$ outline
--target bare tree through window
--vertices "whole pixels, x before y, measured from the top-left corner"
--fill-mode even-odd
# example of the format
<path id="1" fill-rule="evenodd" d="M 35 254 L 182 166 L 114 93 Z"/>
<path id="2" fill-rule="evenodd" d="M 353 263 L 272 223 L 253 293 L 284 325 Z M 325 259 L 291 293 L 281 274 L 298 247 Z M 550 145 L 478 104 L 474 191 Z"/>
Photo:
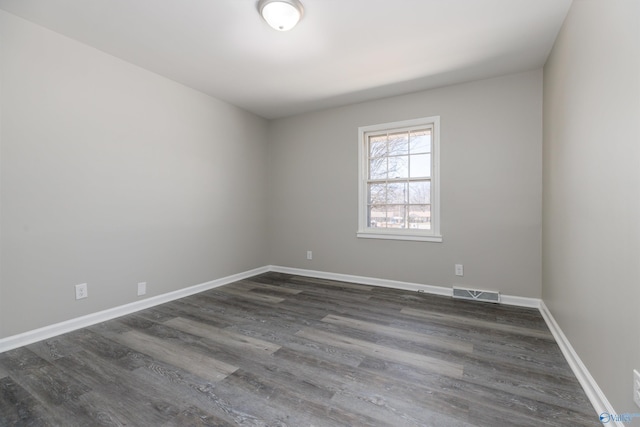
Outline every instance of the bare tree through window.
<path id="1" fill-rule="evenodd" d="M 416 130 L 367 135 L 368 171 L 367 187 L 368 191 L 368 227 L 377 228 L 409 228 L 429 230 L 431 226 L 431 146 L 432 130 L 428 128 Z"/>

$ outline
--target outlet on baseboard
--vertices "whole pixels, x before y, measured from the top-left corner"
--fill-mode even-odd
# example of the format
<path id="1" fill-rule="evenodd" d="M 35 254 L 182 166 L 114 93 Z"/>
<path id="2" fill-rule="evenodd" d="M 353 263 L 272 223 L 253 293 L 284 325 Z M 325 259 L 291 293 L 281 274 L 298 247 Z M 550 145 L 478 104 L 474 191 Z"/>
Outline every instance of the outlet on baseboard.
<path id="1" fill-rule="evenodd" d="M 307 260 L 312 260 L 312 256 L 313 257 L 312 251 L 307 251 Z"/>
<path id="2" fill-rule="evenodd" d="M 75 285 L 75 294 L 76 300 L 83 299 L 88 297 L 88 288 L 87 283 L 81 283 L 83 284 L 79 284 Z"/>
<path id="3" fill-rule="evenodd" d="M 146 282 L 141 282 L 137 284 L 137 295 L 140 296 L 145 295 L 146 293 Z"/>
<path id="4" fill-rule="evenodd" d="M 636 405 L 640 407 L 640 373 L 638 370 L 634 370 L 633 373 L 633 398 Z"/>
<path id="5" fill-rule="evenodd" d="M 464 271 L 463 266 L 462 264 L 455 264 L 455 275 L 458 276 L 462 276 L 464 275 Z"/>

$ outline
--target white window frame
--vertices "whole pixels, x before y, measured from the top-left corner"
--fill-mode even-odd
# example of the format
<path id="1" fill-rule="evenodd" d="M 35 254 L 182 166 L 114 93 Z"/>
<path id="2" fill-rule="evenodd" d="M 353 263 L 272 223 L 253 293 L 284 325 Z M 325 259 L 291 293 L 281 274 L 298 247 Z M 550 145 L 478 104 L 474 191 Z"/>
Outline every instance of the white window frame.
<path id="1" fill-rule="evenodd" d="M 358 127 L 359 139 L 358 157 L 359 161 L 359 180 L 358 191 L 359 197 L 357 238 L 364 238 L 420 241 L 433 242 L 442 242 L 442 237 L 440 229 L 440 115 L 422 118 Z M 384 131 L 392 132 L 417 129 L 429 126 L 433 128 L 431 162 L 432 173 L 431 180 L 431 230 L 405 229 L 389 229 L 368 227 L 367 218 L 367 206 L 368 202 L 367 185 L 369 170 L 367 139 L 367 134 Z"/>

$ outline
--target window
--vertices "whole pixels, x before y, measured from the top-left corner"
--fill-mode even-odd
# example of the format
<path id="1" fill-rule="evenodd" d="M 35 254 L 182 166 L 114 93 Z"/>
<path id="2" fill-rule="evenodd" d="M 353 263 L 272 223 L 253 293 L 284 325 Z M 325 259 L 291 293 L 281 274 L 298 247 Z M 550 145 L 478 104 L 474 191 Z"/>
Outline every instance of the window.
<path id="1" fill-rule="evenodd" d="M 358 237 L 367 238 L 432 241 L 441 242 L 439 218 L 439 116 L 363 127 L 359 127 L 359 158 L 360 162 L 359 203 L 359 222 Z"/>

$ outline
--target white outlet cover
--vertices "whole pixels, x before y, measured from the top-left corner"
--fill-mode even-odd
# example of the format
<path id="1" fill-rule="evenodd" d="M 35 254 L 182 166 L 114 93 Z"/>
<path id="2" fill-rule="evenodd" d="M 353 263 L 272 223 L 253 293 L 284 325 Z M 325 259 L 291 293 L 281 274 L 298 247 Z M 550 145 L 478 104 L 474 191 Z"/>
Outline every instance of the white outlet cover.
<path id="1" fill-rule="evenodd" d="M 87 283 L 82 283 L 84 284 L 79 284 L 75 285 L 75 294 L 76 300 L 83 299 L 88 297 L 88 288 Z"/>
<path id="2" fill-rule="evenodd" d="M 145 295 L 146 293 L 146 282 L 139 282 L 137 286 L 137 295 L 140 296 Z"/>

